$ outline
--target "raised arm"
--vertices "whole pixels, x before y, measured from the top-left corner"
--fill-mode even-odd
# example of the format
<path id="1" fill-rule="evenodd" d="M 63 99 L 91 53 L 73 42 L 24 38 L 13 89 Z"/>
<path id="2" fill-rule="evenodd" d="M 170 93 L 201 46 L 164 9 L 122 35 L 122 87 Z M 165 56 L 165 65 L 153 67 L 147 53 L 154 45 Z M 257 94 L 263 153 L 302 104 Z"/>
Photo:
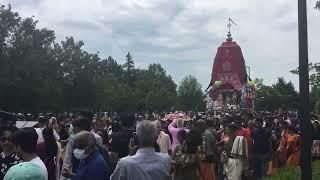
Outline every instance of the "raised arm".
<path id="1" fill-rule="evenodd" d="M 176 132 L 177 131 L 176 124 L 176 120 L 175 120 L 171 123 L 170 124 L 168 127 L 169 132 L 172 134 L 172 132 Z"/>

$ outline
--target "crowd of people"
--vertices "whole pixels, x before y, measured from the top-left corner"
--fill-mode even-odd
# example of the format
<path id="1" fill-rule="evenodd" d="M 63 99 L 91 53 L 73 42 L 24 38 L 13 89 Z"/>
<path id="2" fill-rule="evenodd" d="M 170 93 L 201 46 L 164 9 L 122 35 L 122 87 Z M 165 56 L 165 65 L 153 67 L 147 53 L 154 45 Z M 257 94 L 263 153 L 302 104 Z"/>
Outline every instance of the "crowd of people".
<path id="1" fill-rule="evenodd" d="M 297 113 L 293 112 L 283 112 L 279 113 L 261 112 L 254 113 L 244 112 L 223 112 L 190 114 L 191 119 L 178 118 L 174 119 L 166 119 L 164 115 L 146 114 L 142 115 L 122 113 L 112 113 L 95 114 L 84 112 L 70 116 L 54 116 L 53 114 L 39 115 L 36 119 L 38 123 L 35 127 L 26 127 L 18 129 L 10 126 L 1 128 L 0 141 L 1 148 L 0 163 L 1 168 L 0 175 L 0 180 L 69 180 L 182 180 L 226 180 L 263 179 L 267 176 L 275 174 L 279 168 L 286 166 L 299 166 L 301 149 L 300 126 Z M 316 160 L 320 158 L 320 127 L 319 116 L 315 114 L 312 117 L 313 132 L 312 158 Z"/>

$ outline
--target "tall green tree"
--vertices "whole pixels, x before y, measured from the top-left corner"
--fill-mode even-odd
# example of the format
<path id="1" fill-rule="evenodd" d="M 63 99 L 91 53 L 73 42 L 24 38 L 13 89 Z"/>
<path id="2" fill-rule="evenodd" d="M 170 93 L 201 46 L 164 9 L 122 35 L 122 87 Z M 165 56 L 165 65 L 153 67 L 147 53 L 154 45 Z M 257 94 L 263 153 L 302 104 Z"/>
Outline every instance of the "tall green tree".
<path id="1" fill-rule="evenodd" d="M 275 85 L 274 83 L 272 86 L 276 92 L 282 95 L 293 95 L 291 96 L 297 95 L 297 92 L 295 91 L 293 83 L 290 81 L 291 82 L 286 82 L 284 78 L 283 77 L 279 77 Z"/>
<path id="2" fill-rule="evenodd" d="M 53 105 L 55 101 L 52 97 L 52 95 L 57 93 L 55 86 L 55 79 L 51 79 L 57 74 L 54 70 L 57 65 L 52 59 L 51 50 L 55 37 L 53 31 L 45 29 L 37 29 L 36 27 L 37 21 L 32 18 L 20 19 L 16 13 L 12 12 L 10 6 L 6 9 L 2 6 L 1 8 L 0 19 L 5 21 L 1 28 L 1 40 L 5 39 L 1 44 L 1 73 L 1 97 L 3 105 L 2 106 L 6 109 L 19 109 L 31 111 L 37 111 L 47 107 L 47 103 L 43 99 L 51 100 Z"/>
<path id="3" fill-rule="evenodd" d="M 126 56 L 126 61 L 124 65 L 123 66 L 125 73 L 125 77 L 124 77 L 126 82 L 128 85 L 132 85 L 132 83 L 134 76 L 135 71 L 134 68 L 134 62 L 132 57 L 129 51 L 128 54 Z"/>
<path id="4" fill-rule="evenodd" d="M 310 96 L 311 94 L 311 99 L 312 107 L 313 105 L 315 111 L 320 112 L 320 63 L 309 63 L 309 79 L 311 87 L 311 91 Z M 289 71 L 294 74 L 298 74 L 298 68 L 295 70 Z"/>
<path id="5" fill-rule="evenodd" d="M 68 111 L 84 109 L 96 111 L 161 111 L 168 110 L 174 107 L 177 98 L 176 85 L 170 76 L 160 64 L 152 64 L 146 69 L 141 69 L 135 68 L 132 56 L 128 51 L 125 64 L 121 65 L 115 59 L 110 56 L 104 59 L 100 57 L 98 53 L 92 53 L 88 52 L 83 49 L 84 41 L 74 39 L 71 35 L 61 42 L 55 42 L 55 38 L 54 31 L 43 28 L 37 28 L 38 21 L 33 18 L 22 18 L 8 6 L 0 6 L 0 109 L 16 112 Z"/>
<path id="6" fill-rule="evenodd" d="M 126 61 L 124 65 L 125 72 L 126 71 L 132 71 L 134 68 L 134 62 L 132 57 L 129 51 L 128 54 L 126 56 Z"/>
<path id="7" fill-rule="evenodd" d="M 292 82 L 286 82 L 284 78 L 280 77 L 281 78 L 278 78 L 277 82 L 271 86 L 261 85 L 260 89 L 256 92 L 255 101 L 255 106 L 257 110 L 275 110 L 279 109 L 279 108 L 288 110 L 289 109 L 296 109 L 298 106 L 298 94 L 295 90 L 293 85 Z"/>
<path id="8" fill-rule="evenodd" d="M 168 110 L 174 106 L 176 102 L 176 99 L 177 95 L 176 90 L 177 86 L 176 85 L 172 79 L 172 77 L 167 75 L 166 72 L 163 67 L 159 64 L 151 64 L 145 72 L 143 80 L 144 80 L 144 87 L 149 89 L 147 92 L 145 99 L 145 104 L 146 108 L 150 110 L 154 109 L 159 111 L 162 110 Z"/>
<path id="9" fill-rule="evenodd" d="M 205 104 L 203 100 L 204 98 L 204 94 L 202 90 L 202 86 L 201 85 L 195 77 L 191 75 L 187 75 L 189 76 L 184 77 L 181 82 L 178 88 L 177 95 L 178 93 L 178 99 L 179 105 L 178 107 L 183 110 L 204 110 L 205 108 Z"/>
<path id="10" fill-rule="evenodd" d="M 310 70 L 310 76 L 311 94 L 311 99 L 313 103 L 314 110 L 317 112 L 320 112 L 320 63 L 316 63 L 314 64 L 310 64 L 309 68 Z"/>

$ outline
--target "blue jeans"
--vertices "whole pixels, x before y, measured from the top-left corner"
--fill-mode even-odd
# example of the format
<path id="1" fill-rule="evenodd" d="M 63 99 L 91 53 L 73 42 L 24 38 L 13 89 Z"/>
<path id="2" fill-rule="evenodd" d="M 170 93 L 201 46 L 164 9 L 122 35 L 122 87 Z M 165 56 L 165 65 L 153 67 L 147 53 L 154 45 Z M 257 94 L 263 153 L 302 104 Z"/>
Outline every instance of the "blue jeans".
<path id="1" fill-rule="evenodd" d="M 262 178 L 266 177 L 266 166 L 268 159 L 268 154 L 253 154 L 253 167 L 254 173 L 257 177 L 261 179 Z"/>

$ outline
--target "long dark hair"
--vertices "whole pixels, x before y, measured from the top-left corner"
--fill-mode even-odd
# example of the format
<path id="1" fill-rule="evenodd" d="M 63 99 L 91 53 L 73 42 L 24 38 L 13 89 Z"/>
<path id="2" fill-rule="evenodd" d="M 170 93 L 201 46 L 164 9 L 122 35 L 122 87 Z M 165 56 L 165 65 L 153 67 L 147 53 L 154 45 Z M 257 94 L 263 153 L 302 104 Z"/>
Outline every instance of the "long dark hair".
<path id="1" fill-rule="evenodd" d="M 43 129 L 42 134 L 44 139 L 45 149 L 45 153 L 48 158 L 53 158 L 57 155 L 58 147 L 56 140 L 53 133 L 53 129 L 47 127 Z"/>
<path id="2" fill-rule="evenodd" d="M 202 140 L 201 133 L 195 130 L 192 130 L 188 132 L 185 140 L 186 145 L 185 152 L 185 153 L 189 154 L 193 154 L 197 152 L 197 147 L 202 144 Z"/>

